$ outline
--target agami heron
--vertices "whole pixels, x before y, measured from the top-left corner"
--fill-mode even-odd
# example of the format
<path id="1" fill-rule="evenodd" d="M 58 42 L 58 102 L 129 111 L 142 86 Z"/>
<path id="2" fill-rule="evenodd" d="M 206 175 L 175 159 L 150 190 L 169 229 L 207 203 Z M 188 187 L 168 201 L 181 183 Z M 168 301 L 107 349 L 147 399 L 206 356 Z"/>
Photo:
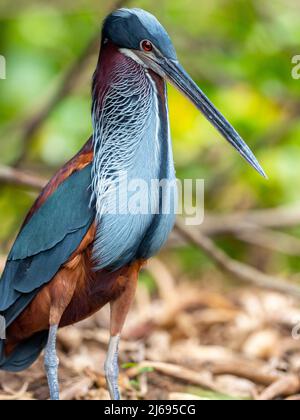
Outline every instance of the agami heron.
<path id="1" fill-rule="evenodd" d="M 198 87 L 179 63 L 172 43 L 166 31 L 154 16 L 140 9 L 120 9 L 109 15 L 103 25 L 100 54 L 93 80 L 92 103 L 93 135 L 80 152 L 55 175 L 39 196 L 29 213 L 10 253 L 0 283 L 0 319 L 6 323 L 6 339 L 0 340 L 0 370 L 21 371 L 30 366 L 45 347 L 45 365 L 52 400 L 59 399 L 58 364 L 56 353 L 56 337 L 58 328 L 75 323 L 91 315 L 109 302 L 111 310 L 110 342 L 105 367 L 108 388 L 112 399 L 119 399 L 118 382 L 118 347 L 120 334 L 135 293 L 139 272 L 144 262 L 159 251 L 174 226 L 175 208 L 167 214 L 160 212 L 162 196 L 157 200 L 158 212 L 146 214 L 109 213 L 102 210 L 110 202 L 119 171 L 126 171 L 128 179 L 141 178 L 149 183 L 152 179 L 175 180 L 175 174 L 170 135 L 166 83 L 169 82 L 186 95 L 223 136 L 260 174 L 264 175 L 262 168 L 244 141 Z M 122 207 L 126 206 L 128 197 L 122 195 Z"/>

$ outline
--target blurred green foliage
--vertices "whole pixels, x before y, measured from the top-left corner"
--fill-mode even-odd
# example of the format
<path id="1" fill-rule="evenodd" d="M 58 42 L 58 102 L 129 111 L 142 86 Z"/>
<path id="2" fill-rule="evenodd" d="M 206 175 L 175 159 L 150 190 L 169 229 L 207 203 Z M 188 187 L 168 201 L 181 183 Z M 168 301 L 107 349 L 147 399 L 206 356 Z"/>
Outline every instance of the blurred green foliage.
<path id="1" fill-rule="evenodd" d="M 300 80 L 292 79 L 292 57 L 300 52 L 299 0 L 212 0 L 208 2 L 193 0 L 162 0 L 155 2 L 148 0 L 127 1 L 129 6 L 145 8 L 156 15 L 167 28 L 173 40 L 182 63 L 205 92 L 234 125 L 255 151 L 270 179 L 266 181 L 259 177 L 226 143 L 190 103 L 171 87 L 169 91 L 173 141 L 178 178 L 204 178 L 206 183 L 206 209 L 222 212 L 277 206 L 295 202 L 299 199 L 300 179 L 298 172 L 300 157 L 300 121 L 297 117 L 300 107 Z M 0 7 L 0 53 L 7 59 L 7 79 L 0 82 L 0 163 L 11 165 L 16 161 L 22 148 L 21 124 L 24 118 L 34 114 L 56 90 L 63 75 L 75 61 L 95 33 L 100 33 L 101 21 L 112 6 L 113 1 L 99 0 L 14 1 L 2 0 Z M 91 134 L 90 103 L 90 81 L 97 57 L 96 53 L 91 59 L 90 65 L 71 94 L 60 103 L 35 135 L 23 166 L 48 176 L 76 152 Z M 24 215 L 35 195 L 25 189 L 2 185 L 0 189 L 0 241 L 5 242 L 16 233 Z M 194 274 L 203 262 L 199 252 L 187 249 L 171 252 Z M 294 264 L 294 259 L 274 255 L 269 263 L 270 269 L 287 273 L 299 270 L 299 264 Z M 232 255 L 242 257 L 247 253 L 237 242 L 223 244 Z"/>

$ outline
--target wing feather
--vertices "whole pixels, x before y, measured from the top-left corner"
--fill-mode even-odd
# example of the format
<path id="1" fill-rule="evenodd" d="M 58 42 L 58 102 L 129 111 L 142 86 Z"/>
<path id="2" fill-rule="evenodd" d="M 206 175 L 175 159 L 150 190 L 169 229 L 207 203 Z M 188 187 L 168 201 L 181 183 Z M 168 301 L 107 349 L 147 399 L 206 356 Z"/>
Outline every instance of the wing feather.
<path id="1" fill-rule="evenodd" d="M 91 193 L 90 189 L 91 181 L 91 163 L 92 155 L 87 146 L 54 177 L 44 190 L 30 212 L 23 226 L 9 255 L 6 266 L 0 281 L 0 312 L 5 316 L 8 326 L 31 301 L 42 286 L 50 281 L 64 264 L 77 249 L 95 219 L 95 210 L 90 205 Z"/>

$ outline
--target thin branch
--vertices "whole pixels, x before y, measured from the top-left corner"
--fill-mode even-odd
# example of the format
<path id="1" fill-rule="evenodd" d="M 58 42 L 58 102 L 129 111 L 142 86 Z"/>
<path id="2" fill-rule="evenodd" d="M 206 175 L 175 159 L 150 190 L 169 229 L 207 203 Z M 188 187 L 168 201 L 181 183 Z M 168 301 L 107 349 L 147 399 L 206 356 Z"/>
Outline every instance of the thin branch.
<path id="1" fill-rule="evenodd" d="M 238 230 L 234 229 L 225 234 L 230 235 L 247 244 L 252 245 L 291 256 L 300 256 L 300 239 L 289 234 L 261 227 L 249 228 L 241 225 Z M 178 235 L 172 234 L 168 242 L 168 247 L 172 248 L 183 245 L 182 238 Z M 203 229 L 201 225 L 198 230 L 200 235 L 205 231 L 205 236 L 218 236 L 215 228 L 212 235 L 209 230 Z M 219 234 L 223 235 L 223 232 Z"/>
<path id="2" fill-rule="evenodd" d="M 163 374 L 180 380 L 192 384 L 221 393 L 222 391 L 215 383 L 213 379 L 209 373 L 205 371 L 203 372 L 196 372 L 193 370 L 184 367 L 169 363 L 158 362 L 148 361 L 143 361 L 142 363 L 138 364 L 138 366 L 131 368 L 127 371 L 127 375 L 133 378 L 140 375 L 141 371 L 146 368 L 151 368 Z"/>
<path id="3" fill-rule="evenodd" d="M 300 239 L 297 238 L 285 233 L 262 228 L 258 228 L 254 230 L 246 230 L 235 234 L 236 238 L 246 243 L 258 246 L 277 252 L 292 256 L 300 256 Z"/>
<path id="4" fill-rule="evenodd" d="M 271 228 L 290 227 L 300 224 L 300 204 L 290 206 L 284 206 L 275 208 L 251 211 L 226 215 L 213 215 L 211 214 L 206 216 L 204 223 L 201 227 L 201 232 L 206 235 L 212 236 L 216 235 L 232 233 L 248 230 L 255 229 L 259 227 Z"/>
<path id="5" fill-rule="evenodd" d="M 248 362 L 247 360 L 239 361 L 235 360 L 223 361 L 218 361 L 215 363 L 211 363 L 210 370 L 214 375 L 231 375 L 235 376 L 252 381 L 252 382 L 266 386 L 269 386 L 281 379 L 282 379 L 282 375 L 276 371 L 268 372 L 264 370 L 260 364 L 252 362 Z"/>
<path id="6" fill-rule="evenodd" d="M 8 183 L 17 185 L 24 186 L 34 189 L 40 190 L 44 187 L 47 182 L 47 180 L 39 176 L 32 174 L 26 172 L 21 170 L 16 169 L 6 166 L 0 165 L 0 182 Z"/>
<path id="7" fill-rule="evenodd" d="M 299 393 L 300 389 L 300 383 L 299 376 L 295 374 L 290 374 L 281 378 L 276 382 L 272 384 L 261 393 L 257 400 L 273 400 L 279 397 L 287 397 Z"/>
<path id="8" fill-rule="evenodd" d="M 244 282 L 255 286 L 261 288 L 279 292 L 298 298 L 300 298 L 300 288 L 291 284 L 287 284 L 286 280 L 266 274 L 258 270 L 243 263 L 241 263 L 231 258 L 214 244 L 212 240 L 196 232 L 186 228 L 181 221 L 177 221 L 175 229 L 187 242 L 192 244 L 204 251 L 219 267 L 227 273 Z"/>

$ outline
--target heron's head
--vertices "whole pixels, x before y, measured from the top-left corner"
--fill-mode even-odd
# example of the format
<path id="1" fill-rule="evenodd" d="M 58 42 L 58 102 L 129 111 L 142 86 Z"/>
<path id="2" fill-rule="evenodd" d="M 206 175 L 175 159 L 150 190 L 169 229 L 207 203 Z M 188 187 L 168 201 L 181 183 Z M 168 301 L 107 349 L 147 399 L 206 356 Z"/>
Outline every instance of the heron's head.
<path id="1" fill-rule="evenodd" d="M 232 126 L 210 101 L 184 69 L 179 63 L 174 46 L 167 32 L 157 19 L 149 13 L 140 9 L 119 9 L 108 16 L 104 23 L 102 37 L 102 43 L 110 41 L 119 47 L 120 51 L 148 69 L 150 69 L 172 84 L 180 91 L 191 100 L 194 104 L 236 150 L 262 175 L 266 176 L 263 170 L 251 150 Z"/>

